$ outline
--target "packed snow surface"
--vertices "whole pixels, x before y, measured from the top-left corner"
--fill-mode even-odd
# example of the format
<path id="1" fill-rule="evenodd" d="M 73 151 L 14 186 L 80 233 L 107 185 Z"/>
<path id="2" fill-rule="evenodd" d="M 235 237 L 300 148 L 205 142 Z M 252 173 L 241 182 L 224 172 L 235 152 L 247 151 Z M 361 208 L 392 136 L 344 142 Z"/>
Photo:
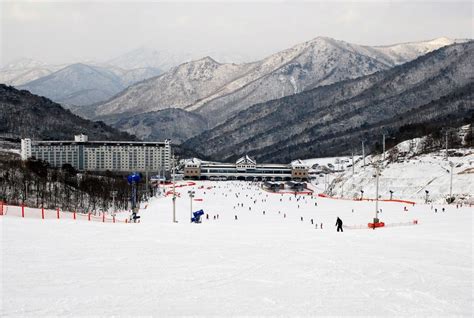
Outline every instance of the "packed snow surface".
<path id="1" fill-rule="evenodd" d="M 54 316 L 58 315 L 135 316 L 151 315 L 228 316 L 235 315 L 256 316 L 385 315 L 398 316 L 473 316 L 472 208 L 442 205 L 407 204 L 380 202 L 380 218 L 388 227 L 374 230 L 365 228 L 374 216 L 375 203 L 270 193 L 262 190 L 255 184 L 240 182 L 199 182 L 194 186 L 177 188 L 176 210 L 178 223 L 172 223 L 172 196 L 151 199 L 146 209 L 141 209 L 141 223 L 136 224 L 88 222 L 84 220 L 21 218 L 9 213 L 1 218 L 1 291 L 0 316 Z M 210 216 L 200 224 L 189 224 L 190 206 L 189 190 L 195 190 L 193 210 L 203 209 Z M 334 226 L 338 215 L 346 226 L 343 233 L 337 233 Z"/>

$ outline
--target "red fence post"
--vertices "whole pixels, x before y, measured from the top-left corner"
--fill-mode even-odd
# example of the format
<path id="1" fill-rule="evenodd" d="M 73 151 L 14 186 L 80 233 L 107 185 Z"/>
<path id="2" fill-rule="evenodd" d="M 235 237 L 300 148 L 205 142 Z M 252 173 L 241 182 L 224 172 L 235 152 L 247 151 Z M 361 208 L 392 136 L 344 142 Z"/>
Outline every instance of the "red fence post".
<path id="1" fill-rule="evenodd" d="M 91 221 L 91 214 L 89 211 L 88 216 L 88 221 Z"/>
<path id="2" fill-rule="evenodd" d="M 76 211 L 74 211 L 73 214 L 73 219 L 76 220 Z"/>
<path id="3" fill-rule="evenodd" d="M 21 205 L 22 217 L 23 219 L 25 216 L 24 205 L 24 204 Z"/>
<path id="4" fill-rule="evenodd" d="M 44 208 L 42 205 L 42 219 L 44 219 Z"/>
<path id="5" fill-rule="evenodd" d="M 61 218 L 60 217 L 59 210 L 59 208 L 56 209 L 57 213 L 57 219 Z"/>

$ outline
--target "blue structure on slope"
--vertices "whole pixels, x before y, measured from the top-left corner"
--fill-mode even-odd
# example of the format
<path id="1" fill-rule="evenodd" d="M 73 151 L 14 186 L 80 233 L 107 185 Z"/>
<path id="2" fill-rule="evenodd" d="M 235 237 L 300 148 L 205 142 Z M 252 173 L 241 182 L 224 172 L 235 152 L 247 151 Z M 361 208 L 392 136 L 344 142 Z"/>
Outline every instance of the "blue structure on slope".
<path id="1" fill-rule="evenodd" d="M 193 216 L 191 220 L 191 222 L 197 223 L 201 223 L 201 216 L 204 215 L 204 211 L 202 210 L 203 209 L 199 210 L 195 212 L 193 212 Z"/>

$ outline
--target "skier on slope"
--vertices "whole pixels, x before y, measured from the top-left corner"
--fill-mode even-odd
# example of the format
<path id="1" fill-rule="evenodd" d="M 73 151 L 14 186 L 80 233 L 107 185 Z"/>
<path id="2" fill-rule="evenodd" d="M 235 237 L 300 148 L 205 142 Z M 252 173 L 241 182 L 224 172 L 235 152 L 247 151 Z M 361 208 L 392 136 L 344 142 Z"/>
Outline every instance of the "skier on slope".
<path id="1" fill-rule="evenodd" d="M 343 222 L 338 216 L 335 226 L 337 226 L 337 232 L 341 231 L 342 233 L 343 231 L 343 227 L 342 229 Z"/>

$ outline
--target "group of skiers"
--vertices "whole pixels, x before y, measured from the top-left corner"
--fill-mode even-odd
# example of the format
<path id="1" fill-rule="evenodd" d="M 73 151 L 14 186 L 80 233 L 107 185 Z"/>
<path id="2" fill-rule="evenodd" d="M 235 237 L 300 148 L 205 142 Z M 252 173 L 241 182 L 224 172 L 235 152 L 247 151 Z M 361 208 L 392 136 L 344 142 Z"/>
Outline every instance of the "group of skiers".
<path id="1" fill-rule="evenodd" d="M 250 204 L 248 206 L 248 211 L 252 212 L 252 205 L 255 206 L 259 201 L 263 203 L 267 202 L 268 194 L 261 198 L 247 194 L 245 194 L 245 199 L 250 201 Z M 288 198 L 288 201 L 297 203 L 297 208 L 300 208 L 300 203 L 302 202 L 306 204 L 308 203 L 307 198 L 302 196 L 297 196 L 296 193 L 293 199 L 290 195 Z M 343 232 L 343 221 L 338 217 L 335 224 L 337 232 Z M 252 183 L 246 187 L 242 187 L 242 190 L 259 190 L 260 188 L 258 184 Z M 310 219 L 311 225 L 314 225 L 315 229 L 323 229 L 323 223 L 317 223 L 314 219 Z M 237 204 L 233 206 L 234 211 L 235 210 L 240 208 L 244 208 L 244 202 L 237 202 Z M 233 193 L 236 199 L 243 198 L 244 194 L 238 191 Z M 228 189 L 228 192 L 232 193 L 233 189 L 229 187 L 229 183 L 228 185 L 222 187 Z M 212 219 L 217 220 L 219 219 L 219 214 L 215 214 L 217 215 L 212 215 Z M 278 211 L 278 214 L 283 214 L 283 218 L 287 218 L 287 214 L 280 211 Z M 234 220 L 239 221 L 238 214 L 234 214 Z M 259 196 L 263 195 L 265 193 L 259 192 L 254 193 Z M 300 221 L 304 223 L 304 217 L 300 215 Z M 283 195 L 282 193 L 279 201 L 283 203 Z M 208 214 L 206 214 L 206 220 L 209 220 L 211 216 Z M 266 211 L 262 210 L 262 215 L 266 215 Z M 223 193 L 224 197 L 228 197 L 227 193 Z M 213 196 L 219 193 L 213 191 Z M 314 202 L 314 206 L 317 206 L 317 202 Z M 218 186 L 214 188 L 221 188 L 221 186 Z M 310 198 L 313 199 L 313 196 Z"/>

